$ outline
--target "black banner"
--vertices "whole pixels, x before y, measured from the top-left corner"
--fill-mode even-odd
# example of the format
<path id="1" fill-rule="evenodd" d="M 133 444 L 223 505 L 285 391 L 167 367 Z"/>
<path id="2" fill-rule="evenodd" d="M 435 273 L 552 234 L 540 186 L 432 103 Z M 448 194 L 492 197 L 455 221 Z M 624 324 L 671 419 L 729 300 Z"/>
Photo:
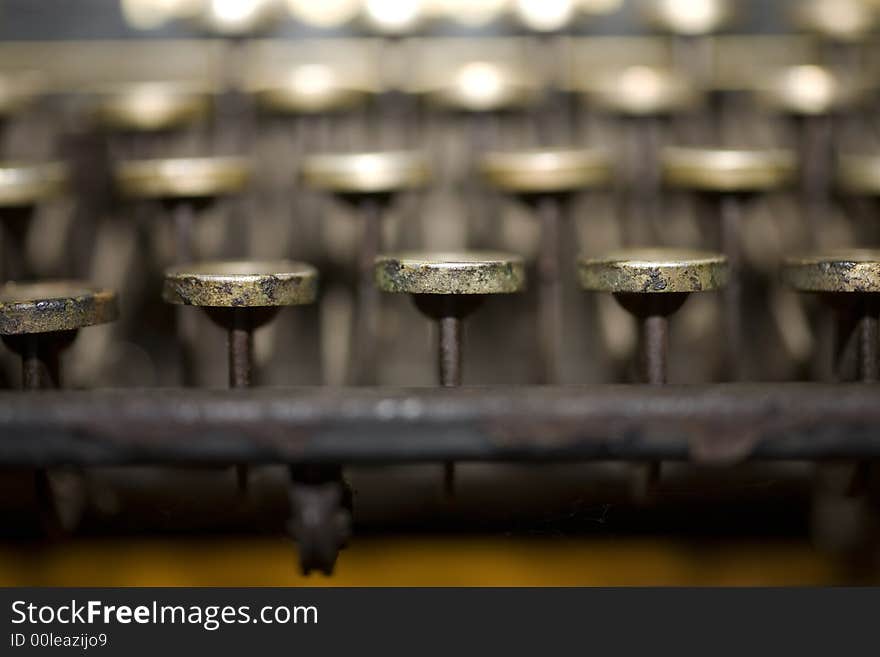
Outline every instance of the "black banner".
<path id="1" fill-rule="evenodd" d="M 793 654 L 795 650 L 820 651 L 872 646 L 880 589 L 693 589 L 83 589 L 20 589 L 1 589 L 4 625 L 1 655 L 45 652 L 57 654 L 134 655 L 214 654 L 218 655 L 331 654 L 511 654 L 624 654 L 657 651 L 706 655 L 706 651 Z"/>

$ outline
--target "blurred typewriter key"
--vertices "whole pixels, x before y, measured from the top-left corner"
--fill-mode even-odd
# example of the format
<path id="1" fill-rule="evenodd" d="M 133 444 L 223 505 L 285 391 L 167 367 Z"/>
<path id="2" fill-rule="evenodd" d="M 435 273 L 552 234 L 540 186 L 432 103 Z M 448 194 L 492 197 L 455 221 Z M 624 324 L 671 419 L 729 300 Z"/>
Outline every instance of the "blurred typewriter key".
<path id="1" fill-rule="evenodd" d="M 45 80 L 40 73 L 33 71 L 24 71 L 16 73 L 0 73 L 0 157 L 4 156 L 7 149 L 7 139 L 10 127 L 17 118 L 25 116 L 34 105 L 37 99 L 46 91 Z"/>
<path id="2" fill-rule="evenodd" d="M 676 68 L 702 83 L 707 83 L 714 73 L 711 67 L 714 60 L 713 35 L 729 27 L 737 17 L 737 3 L 732 0 L 647 0 L 643 5 L 643 11 L 648 21 L 657 29 L 673 36 L 673 58 L 676 63 Z"/>
<path id="3" fill-rule="evenodd" d="M 648 0 L 643 3 L 643 12 L 652 25 L 658 29 L 671 34 L 688 37 L 709 35 L 720 31 L 729 26 L 735 17 L 734 4 L 731 0 Z"/>
<path id="4" fill-rule="evenodd" d="M 378 297 L 373 275 L 375 258 L 381 249 L 382 221 L 396 194 L 423 187 L 428 181 L 430 175 L 427 161 L 419 152 L 384 152 L 312 155 L 304 161 L 301 172 L 304 183 L 311 188 L 329 193 L 355 206 L 363 224 L 358 257 L 358 274 L 357 305 L 354 335 L 354 366 L 350 377 L 353 383 L 362 385 L 375 382 L 375 346 L 377 331 L 377 313 Z"/>
<path id="5" fill-rule="evenodd" d="M 661 175 L 659 164 L 661 146 L 664 134 L 672 118 L 692 112 L 703 105 L 705 95 L 685 77 L 667 69 L 649 66 L 632 66 L 619 71 L 606 71 L 583 81 L 581 87 L 585 102 L 599 111 L 617 117 L 624 125 L 624 157 L 623 176 L 625 184 L 619 190 L 620 213 L 625 219 L 625 239 L 630 244 L 654 243 L 659 239 L 657 226 L 661 213 L 660 207 Z"/>
<path id="6" fill-rule="evenodd" d="M 176 237 L 176 258 L 177 263 L 188 262 L 194 259 L 193 226 L 196 210 L 222 197 L 238 194 L 246 188 L 251 176 L 251 167 L 248 160 L 236 157 L 197 157 L 126 161 L 118 164 L 116 170 L 116 182 L 119 192 L 123 197 L 135 200 L 157 200 L 162 202 L 170 209 Z"/>
<path id="7" fill-rule="evenodd" d="M 282 13 L 282 0 L 239 0 L 232 2 L 225 0 L 207 0 L 200 3 L 198 11 L 190 12 L 188 17 L 194 25 L 213 35 L 232 38 L 249 37 L 268 30 L 278 22 Z"/>
<path id="8" fill-rule="evenodd" d="M 680 309 L 690 294 L 719 290 L 728 283 L 728 267 L 726 258 L 722 254 L 684 249 L 657 248 L 653 249 L 631 249 L 614 252 L 599 258 L 582 258 L 579 262 L 579 277 L 583 290 L 613 294 L 620 305 L 635 317 L 639 325 L 639 342 L 643 382 L 656 385 L 668 382 L 668 318 Z M 635 499 L 642 501 L 649 499 L 659 482 L 660 463 L 653 463 L 636 471 L 633 486 Z"/>
<path id="9" fill-rule="evenodd" d="M 197 214 L 219 198 L 237 194 L 244 190 L 250 180 L 251 168 L 249 160 L 233 157 L 206 157 L 202 158 L 180 158 L 125 161 L 118 164 L 115 171 L 117 190 L 125 198 L 142 203 L 160 201 L 166 208 L 159 218 L 163 219 L 168 212 L 174 235 L 174 263 L 181 264 L 196 260 L 194 233 Z M 197 329 L 193 324 L 194 318 L 187 314 L 177 313 L 177 334 L 182 364 L 181 379 L 184 386 L 196 385 L 197 375 L 194 360 L 196 333 Z"/>
<path id="10" fill-rule="evenodd" d="M 381 255 L 375 259 L 375 283 L 378 289 L 388 293 L 409 294 L 419 311 L 437 323 L 438 335 L 438 381 L 442 387 L 456 387 L 462 385 L 462 321 L 477 309 L 487 296 L 523 292 L 526 283 L 525 268 L 522 258 L 511 254 L 491 252 L 466 251 L 458 253 L 415 252 Z M 454 489 L 454 468 L 448 463 L 446 468 L 445 487 L 448 494 Z"/>
<path id="11" fill-rule="evenodd" d="M 727 368 L 734 380 L 742 380 L 748 377 L 748 368 L 745 362 L 742 301 L 743 285 L 742 225 L 745 203 L 757 194 L 773 192 L 784 187 L 794 178 L 796 169 L 793 153 L 782 150 L 733 150 L 713 148 L 669 148 L 663 151 L 662 164 L 664 179 L 669 186 L 693 191 L 705 196 L 716 209 L 720 223 L 721 249 L 725 255 L 730 272 L 730 280 L 724 292 L 727 359 Z"/>
<path id="12" fill-rule="evenodd" d="M 840 67 L 859 67 L 864 64 L 862 47 L 870 38 L 877 25 L 877 11 L 868 0 L 803 0 L 793 5 L 791 13 L 794 24 L 799 28 L 822 39 L 823 62 L 831 66 Z"/>
<path id="13" fill-rule="evenodd" d="M 68 171 L 66 166 L 60 163 L 27 164 L 21 163 L 0 164 L 0 223 L 2 223 L 3 257 L 2 268 L 3 281 L 30 277 L 30 271 L 25 255 L 25 242 L 31 219 L 36 208 L 42 203 L 52 200 L 65 192 L 68 186 Z"/>
<path id="14" fill-rule="evenodd" d="M 140 82 L 117 85 L 99 90 L 95 106 L 95 115 L 100 124 L 107 129 L 123 132 L 160 132 L 184 127 L 205 118 L 210 110 L 210 96 L 207 90 L 198 85 L 179 82 Z"/>
<path id="15" fill-rule="evenodd" d="M 820 246 L 828 214 L 832 213 L 832 186 L 834 178 L 833 166 L 836 143 L 840 138 L 843 124 L 839 119 L 861 107 L 867 102 L 872 86 L 867 78 L 851 71 L 839 72 L 819 66 L 791 66 L 771 74 L 759 88 L 759 99 L 770 109 L 789 117 L 798 146 L 798 161 L 800 165 L 800 198 L 810 243 Z M 859 131 L 870 131 L 866 124 L 854 127 Z"/>
<path id="16" fill-rule="evenodd" d="M 538 299 L 539 305 L 538 315 L 541 358 L 540 383 L 558 382 L 562 324 L 561 269 L 566 261 L 563 245 L 568 244 L 571 238 L 569 225 L 566 219 L 567 203 L 572 195 L 583 190 L 605 187 L 610 183 L 612 175 L 611 167 L 604 150 L 533 150 L 527 151 L 489 153 L 482 159 L 481 168 L 484 176 L 496 189 L 521 199 L 529 206 L 540 222 L 541 230 L 541 243 L 537 266 L 539 281 Z"/>
<path id="17" fill-rule="evenodd" d="M 34 71 L 25 71 L 16 73 L 6 72 L 0 74 L 0 119 L 4 120 L 16 116 L 29 109 L 37 98 L 46 90 L 44 77 L 39 73 Z"/>
<path id="18" fill-rule="evenodd" d="M 415 91 L 424 93 L 428 101 L 438 107 L 449 110 L 476 114 L 498 112 L 525 107 L 536 99 L 538 92 L 537 83 L 525 72 L 516 67 L 503 63 L 488 61 L 471 61 L 460 66 L 448 76 L 422 85 Z"/>
<path id="19" fill-rule="evenodd" d="M 819 295 L 835 312 L 837 323 L 837 334 L 835 340 L 835 372 L 838 379 L 843 381 L 852 380 L 854 371 L 858 371 L 858 378 L 864 382 L 876 382 L 878 378 L 878 344 L 880 337 L 878 330 L 878 318 L 880 314 L 880 250 L 858 249 L 843 249 L 824 253 L 790 257 L 784 261 L 782 274 L 783 280 L 795 290 Z"/>
<path id="20" fill-rule="evenodd" d="M 213 108 L 213 95 L 207 86 L 185 81 L 141 81 L 101 86 L 95 89 L 91 107 L 94 121 L 107 135 L 113 158 L 120 159 L 160 157 L 173 151 L 187 128 L 202 124 Z"/>
<path id="21" fill-rule="evenodd" d="M 0 288 L 0 335 L 7 346 L 22 359 L 22 386 L 27 392 L 61 387 L 60 355 L 71 345 L 80 329 L 114 321 L 118 315 L 117 297 L 114 291 L 92 287 L 87 283 L 76 281 L 46 281 L 22 283 L 8 282 Z M 80 520 L 85 502 L 84 484 L 78 472 L 59 470 L 37 470 L 32 473 L 42 529 L 51 537 L 72 531 Z"/>
<path id="22" fill-rule="evenodd" d="M 867 79 L 851 73 L 838 73 L 822 66 L 812 65 L 797 65 L 774 71 L 759 83 L 758 92 L 759 99 L 767 108 L 791 115 L 804 117 L 829 115 L 855 106 L 869 94 L 871 86 Z"/>
<path id="23" fill-rule="evenodd" d="M 256 95 L 258 103 L 266 111 L 283 115 L 310 115 L 332 113 L 348 110 L 365 104 L 378 89 L 346 79 L 341 73 L 330 66 L 322 64 L 306 64 L 296 67 L 284 75 L 255 84 L 252 90 Z"/>
<path id="24" fill-rule="evenodd" d="M 832 165 L 835 145 L 835 119 L 865 103 L 873 87 L 867 78 L 851 72 L 841 73 L 820 66 L 803 65 L 786 68 L 769 75 L 759 88 L 759 98 L 767 108 L 788 116 L 793 121 L 799 149 L 798 159 L 801 164 L 801 194 L 808 226 L 815 242 L 831 206 Z"/>
<path id="25" fill-rule="evenodd" d="M 361 4 L 361 20 L 369 30 L 379 35 L 390 38 L 395 38 L 416 32 L 424 23 L 428 17 L 428 2 L 424 0 L 364 0 Z"/>

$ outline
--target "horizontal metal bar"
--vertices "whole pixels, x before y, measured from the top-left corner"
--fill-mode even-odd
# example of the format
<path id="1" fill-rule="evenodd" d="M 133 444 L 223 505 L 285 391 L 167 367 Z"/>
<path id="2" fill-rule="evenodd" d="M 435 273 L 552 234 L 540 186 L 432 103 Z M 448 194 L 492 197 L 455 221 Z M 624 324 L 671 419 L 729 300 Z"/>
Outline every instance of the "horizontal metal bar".
<path id="1" fill-rule="evenodd" d="M 373 462 L 571 460 L 638 460 L 657 459 L 725 463 L 751 458 L 782 459 L 880 458 L 880 385 L 748 384 L 698 386 L 626 386 L 506 387 L 446 389 L 356 388 L 309 388 L 230 390 L 133 390 L 0 393 L 0 464 L 14 465 L 166 463 Z"/>

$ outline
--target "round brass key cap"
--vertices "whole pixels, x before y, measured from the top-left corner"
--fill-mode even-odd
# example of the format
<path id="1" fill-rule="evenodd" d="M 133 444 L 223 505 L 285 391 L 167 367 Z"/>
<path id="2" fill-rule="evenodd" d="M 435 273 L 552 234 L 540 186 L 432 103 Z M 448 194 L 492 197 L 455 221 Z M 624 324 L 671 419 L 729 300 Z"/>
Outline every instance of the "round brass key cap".
<path id="1" fill-rule="evenodd" d="M 195 25 L 214 35 L 226 37 L 239 37 L 251 35 L 267 30 L 278 22 L 281 16 L 283 4 L 275 0 L 250 0 L 246 2 L 221 2 L 215 1 L 198 3 L 197 10 L 192 12 L 191 19 Z"/>
<path id="2" fill-rule="evenodd" d="M 546 150 L 488 153 L 481 162 L 481 171 L 487 180 L 502 191 L 521 194 L 544 194 L 568 192 L 600 186 L 608 183 L 611 177 L 611 167 L 605 152 L 597 150 Z"/>
<path id="3" fill-rule="evenodd" d="M 340 154 L 323 154 L 307 157 L 302 168 L 302 176 L 306 184 L 314 188 L 340 194 L 375 194 L 388 193 L 421 187 L 427 182 L 430 170 L 422 153 L 401 151 Z"/>
<path id="4" fill-rule="evenodd" d="M 845 42 L 856 42 L 867 38 L 877 23 L 876 11 L 866 0 L 802 0 L 793 6 L 793 19 L 803 29 L 831 40 Z"/>
<path id="5" fill-rule="evenodd" d="M 0 207 L 22 207 L 35 205 L 41 202 L 59 195 L 66 189 L 68 180 L 68 172 L 66 166 L 60 163 L 28 164 L 7 163 L 0 165 Z"/>
<path id="6" fill-rule="evenodd" d="M 118 317 L 117 294 L 110 290 L 95 288 L 86 283 L 75 281 L 47 281 L 30 283 L 7 283 L 0 288 L 0 335 L 8 336 L 71 331 L 85 327 L 110 322 Z"/>
<path id="7" fill-rule="evenodd" d="M 880 195 L 880 156 L 874 155 L 845 155 L 840 157 L 837 169 L 837 181 L 842 188 L 852 193 L 870 196 Z"/>
<path id="8" fill-rule="evenodd" d="M 171 268 L 166 271 L 163 297 L 167 303 L 216 308 L 247 308 L 293 306 L 313 303 L 316 299 L 318 274 L 315 268 L 308 264 L 290 261 L 265 262 L 255 261 L 228 261 L 224 262 L 203 262 Z"/>
<path id="9" fill-rule="evenodd" d="M 414 252 L 379 256 L 376 260 L 375 276 L 377 286 L 385 292 L 415 294 L 448 295 L 483 295 L 516 293 L 525 289 L 525 269 L 523 259 L 515 255 L 503 253 L 475 252 L 446 253 Z"/>
<path id="10" fill-rule="evenodd" d="M 726 286 L 728 275 L 726 258 L 719 254 L 695 250 L 654 248 L 656 249 L 631 249 L 614 252 L 599 258 L 582 258 L 579 263 L 579 274 L 582 289 L 618 294 L 632 294 L 691 293 L 717 290 Z"/>
<path id="11" fill-rule="evenodd" d="M 321 64 L 305 64 L 297 67 L 285 75 L 256 84 L 253 90 L 262 107 L 270 112 L 289 114 L 317 114 L 348 109 L 363 103 L 375 89 L 368 89 L 366 85 L 355 83 L 346 79 L 332 67 Z"/>
<path id="12" fill-rule="evenodd" d="M 864 99 L 872 88 L 866 80 L 857 77 L 840 75 L 826 68 L 813 65 L 801 65 L 782 69 L 768 76 L 759 87 L 759 96 L 765 104 L 774 109 L 795 115 L 816 116 L 830 113 L 853 105 Z"/>
<path id="13" fill-rule="evenodd" d="M 210 109 L 210 98 L 207 90 L 196 85 L 179 82 L 140 82 L 115 86 L 99 90 L 95 111 L 98 121 L 104 126 L 111 129 L 144 132 L 168 130 L 181 127 L 204 118 Z"/>
<path id="14" fill-rule="evenodd" d="M 130 161 L 120 163 L 116 171 L 116 182 L 123 195 L 132 198 L 153 198 L 162 199 L 185 198 L 212 198 L 241 192 L 249 182 L 251 171 L 250 163 L 246 159 L 235 157 L 207 157 L 203 158 L 180 158 Z"/>
<path id="15" fill-rule="evenodd" d="M 806 292 L 837 293 L 873 293 L 880 292 L 880 250 L 868 249 L 840 249 L 821 254 L 812 254 L 789 257 L 783 263 L 782 275 L 785 282 L 796 290 Z"/>
<path id="16" fill-rule="evenodd" d="M 664 177 L 667 183 L 679 187 L 702 191 L 723 193 L 767 191 L 781 187 L 793 179 L 796 171 L 795 157 L 791 152 L 783 150 L 739 150 L 700 148 L 666 148 L 662 154 L 662 165 Z"/>
<path id="17" fill-rule="evenodd" d="M 699 106 L 703 99 L 703 94 L 686 78 L 680 74 L 667 69 L 649 66 L 633 66 L 622 70 L 608 71 L 585 81 L 581 86 L 582 91 L 597 107 L 608 112 L 637 117 L 644 116 L 658 116 L 689 110 Z"/>
<path id="18" fill-rule="evenodd" d="M 667 32 L 683 36 L 696 36 L 705 35 L 717 32 L 729 25 L 735 17 L 734 7 L 735 3 L 731 0 L 652 0 L 645 8 L 648 20 L 656 27 Z"/>
<path id="19" fill-rule="evenodd" d="M 537 86 L 534 80 L 523 71 L 516 67 L 496 62 L 484 61 L 472 61 L 461 66 L 450 75 L 435 81 L 427 81 L 414 91 L 426 94 L 428 100 L 440 107 L 465 112 L 491 112 L 511 109 L 525 106 L 537 96 Z"/>

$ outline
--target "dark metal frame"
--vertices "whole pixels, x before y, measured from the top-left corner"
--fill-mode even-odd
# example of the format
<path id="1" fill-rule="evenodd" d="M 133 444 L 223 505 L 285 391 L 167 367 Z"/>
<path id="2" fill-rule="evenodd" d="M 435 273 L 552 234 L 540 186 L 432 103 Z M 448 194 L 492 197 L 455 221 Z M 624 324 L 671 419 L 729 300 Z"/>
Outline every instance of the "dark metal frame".
<path id="1" fill-rule="evenodd" d="M 450 461 L 679 460 L 723 464 L 749 459 L 823 460 L 880 458 L 880 387 L 869 384 L 776 383 L 693 386 L 633 386 L 501 387 L 446 389 L 416 388 L 311 388 L 224 390 L 139 390 L 0 392 L 0 465 L 237 463 L 345 464 Z"/>

